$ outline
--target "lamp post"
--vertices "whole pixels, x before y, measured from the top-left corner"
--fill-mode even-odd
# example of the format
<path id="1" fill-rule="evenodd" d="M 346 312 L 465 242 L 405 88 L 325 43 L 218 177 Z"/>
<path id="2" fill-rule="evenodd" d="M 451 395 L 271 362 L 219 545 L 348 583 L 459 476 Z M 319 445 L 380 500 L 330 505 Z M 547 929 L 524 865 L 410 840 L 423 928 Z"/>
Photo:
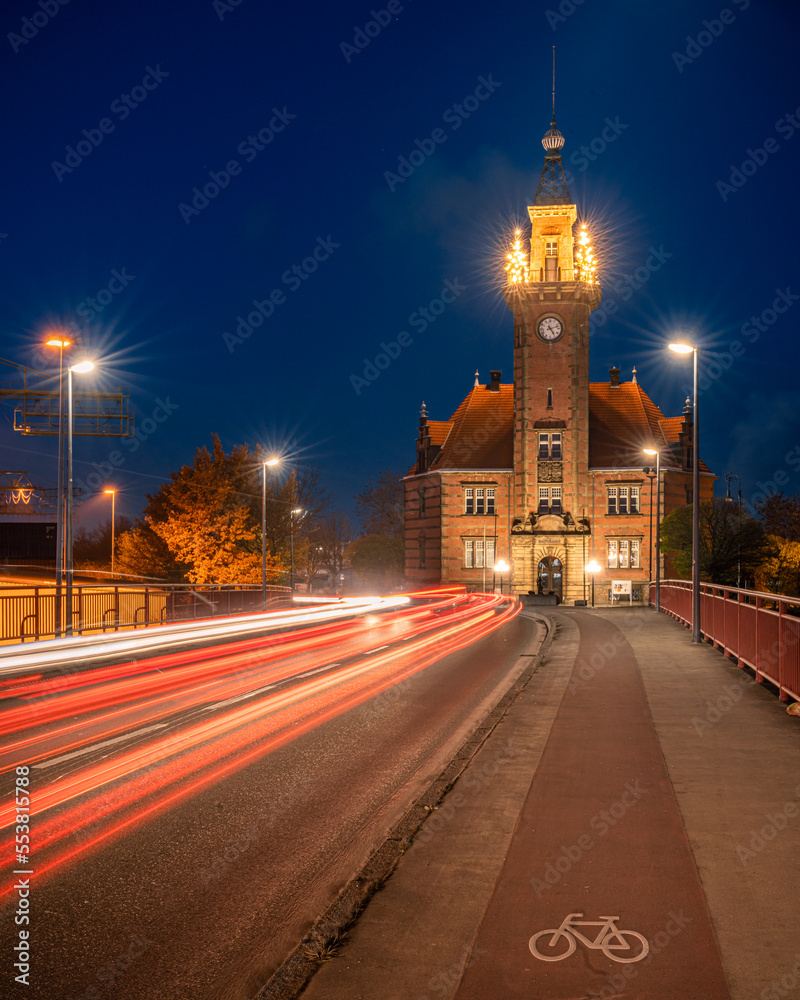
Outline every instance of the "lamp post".
<path id="1" fill-rule="evenodd" d="M 267 498 L 266 493 L 267 467 L 273 467 L 280 463 L 278 458 L 274 458 L 263 461 L 262 478 L 262 589 L 263 609 L 266 613 L 267 607 L 266 556 L 266 508 Z"/>
<path id="2" fill-rule="evenodd" d="M 103 494 L 110 494 L 112 498 L 111 540 L 111 575 L 114 576 L 115 566 L 115 498 L 116 490 L 112 489 L 105 489 Z"/>
<path id="3" fill-rule="evenodd" d="M 656 570 L 655 579 L 656 583 L 655 600 L 655 607 L 656 611 L 660 611 L 660 572 L 661 568 L 660 551 L 660 453 L 657 449 L 651 448 L 643 449 L 645 454 L 651 455 L 655 455 L 657 460 L 656 471 Z M 651 481 L 651 542 L 650 546 L 651 550 L 651 577 L 652 574 L 652 478 Z"/>
<path id="4" fill-rule="evenodd" d="M 729 473 L 725 476 L 727 485 L 726 502 L 732 502 L 731 489 L 731 480 L 735 478 L 738 483 L 738 506 L 740 518 L 741 518 L 742 501 L 741 484 L 740 476 L 734 473 Z M 739 546 L 737 565 L 737 588 L 741 588 L 741 543 Z"/>
<path id="5" fill-rule="evenodd" d="M 593 558 L 585 567 L 585 571 L 591 575 L 591 606 L 595 607 L 595 575 L 602 570 L 600 566 Z"/>
<path id="6" fill-rule="evenodd" d="M 71 341 L 58 335 L 46 341 L 46 346 L 59 347 L 59 398 L 58 421 L 58 465 L 57 488 L 57 522 L 56 547 L 55 604 L 54 629 L 55 637 L 60 638 L 62 627 L 62 594 L 64 543 L 64 484 L 63 451 L 63 354 L 64 348 L 71 346 Z"/>
<path id="7" fill-rule="evenodd" d="M 692 498 L 693 502 L 692 535 L 692 643 L 698 643 L 702 641 L 700 626 L 700 532 L 699 527 L 700 507 L 699 484 L 699 405 L 698 382 L 698 346 L 680 343 L 671 343 L 668 348 L 680 354 L 693 354 L 693 439 L 692 443 L 693 461 L 693 477 Z"/>
<path id="8" fill-rule="evenodd" d="M 293 554 L 294 514 L 302 515 L 303 510 L 299 508 L 295 508 L 290 511 L 290 588 L 293 595 L 294 593 L 294 563 Z"/>
<path id="9" fill-rule="evenodd" d="M 66 619 L 64 630 L 65 636 L 71 636 L 73 632 L 72 592 L 73 588 L 73 461 L 72 449 L 73 429 L 73 405 L 72 372 L 83 373 L 93 370 L 94 365 L 90 360 L 68 367 L 67 374 L 67 429 L 66 442 L 67 464 L 65 549 L 64 567 L 66 582 Z"/>
<path id="10" fill-rule="evenodd" d="M 509 568 L 508 564 L 503 560 L 499 560 L 494 567 L 495 572 L 500 574 L 501 590 L 501 596 L 504 592 L 503 585 L 503 573 L 507 572 Z"/>

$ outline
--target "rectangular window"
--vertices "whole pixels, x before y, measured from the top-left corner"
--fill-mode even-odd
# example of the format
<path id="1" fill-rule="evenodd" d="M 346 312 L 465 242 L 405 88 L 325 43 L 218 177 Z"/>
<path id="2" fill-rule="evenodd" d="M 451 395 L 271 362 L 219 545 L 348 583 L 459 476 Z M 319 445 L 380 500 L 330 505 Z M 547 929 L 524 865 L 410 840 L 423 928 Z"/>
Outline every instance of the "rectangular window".
<path id="1" fill-rule="evenodd" d="M 562 487 L 551 487 L 551 511 L 555 514 L 561 514 L 562 510 Z"/>
<path id="2" fill-rule="evenodd" d="M 608 540 L 608 567 L 613 569 L 617 568 L 618 560 L 618 544 L 616 540 Z"/>
<path id="3" fill-rule="evenodd" d="M 477 488 L 475 491 L 475 513 L 482 516 L 485 512 L 485 489 L 481 488 Z"/>
<path id="4" fill-rule="evenodd" d="M 608 514 L 615 514 L 618 512 L 617 507 L 617 487 L 607 487 L 608 495 Z"/>
<path id="5" fill-rule="evenodd" d="M 490 488 L 486 490 L 486 511 L 487 515 L 495 515 L 495 495 L 496 491 L 495 488 Z"/>
<path id="6" fill-rule="evenodd" d="M 539 487 L 539 499 L 538 514 L 545 514 L 549 513 L 550 497 L 549 487 Z"/>
<path id="7" fill-rule="evenodd" d="M 552 436 L 550 456 L 552 460 L 561 460 L 562 456 L 561 451 L 561 433 L 553 433 Z"/>
<path id="8" fill-rule="evenodd" d="M 495 561 L 495 539 L 486 539 L 486 563 L 487 567 L 494 567 Z"/>
<path id="9" fill-rule="evenodd" d="M 546 240 L 545 245 L 545 257 L 558 257 L 558 240 Z"/>
<path id="10" fill-rule="evenodd" d="M 628 540 L 619 540 L 619 568 L 629 568 L 629 544 Z"/>
<path id="11" fill-rule="evenodd" d="M 547 460 L 550 456 L 550 452 L 549 433 L 539 433 L 539 460 Z"/>
<path id="12" fill-rule="evenodd" d="M 495 549 L 496 544 L 495 539 L 486 539 L 484 544 L 484 539 L 470 539 L 465 541 L 465 551 L 464 562 L 465 568 L 473 568 L 494 567 Z"/>
<path id="13" fill-rule="evenodd" d="M 630 564 L 631 568 L 639 568 L 640 564 L 640 540 L 632 540 L 630 543 Z"/>
<path id="14" fill-rule="evenodd" d="M 474 514 L 475 510 L 474 501 L 474 488 L 466 488 L 464 492 L 465 500 L 465 514 Z"/>
<path id="15" fill-rule="evenodd" d="M 619 487 L 618 510 L 618 514 L 628 514 L 628 487 Z"/>
<path id="16" fill-rule="evenodd" d="M 630 514 L 639 513 L 640 510 L 639 499 L 640 489 L 638 486 L 630 487 Z"/>

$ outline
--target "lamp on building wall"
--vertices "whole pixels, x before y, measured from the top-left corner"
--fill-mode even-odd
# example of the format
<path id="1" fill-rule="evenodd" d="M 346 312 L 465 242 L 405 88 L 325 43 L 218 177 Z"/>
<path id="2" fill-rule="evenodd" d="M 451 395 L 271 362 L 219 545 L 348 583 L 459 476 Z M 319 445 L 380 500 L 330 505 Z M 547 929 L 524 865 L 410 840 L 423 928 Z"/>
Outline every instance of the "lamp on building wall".
<path id="1" fill-rule="evenodd" d="M 72 373 L 85 373 L 94 369 L 94 364 L 90 361 L 85 361 L 67 368 L 67 412 L 66 435 L 67 470 L 66 495 L 65 542 L 64 568 L 66 581 L 66 621 L 64 625 L 64 635 L 71 636 L 73 632 L 73 615 L 72 602 L 73 580 L 73 457 L 72 452 L 73 430 L 73 406 Z"/>
<path id="2" fill-rule="evenodd" d="M 692 504 L 693 508 L 692 531 L 692 643 L 702 642 L 700 627 L 700 533 L 699 526 L 700 506 L 699 483 L 699 404 L 698 381 L 698 346 L 681 343 L 671 343 L 669 349 L 680 354 L 693 354 L 693 439 L 692 443 L 693 461 L 693 473 Z"/>
<path id="3" fill-rule="evenodd" d="M 585 567 L 585 571 L 589 573 L 591 577 L 591 606 L 595 607 L 595 575 L 601 571 L 600 565 L 593 558 Z"/>
<path id="4" fill-rule="evenodd" d="M 644 453 L 648 455 L 655 455 L 657 460 L 656 469 L 656 561 L 655 580 L 656 584 L 655 593 L 655 610 L 660 612 L 660 569 L 661 565 L 660 556 L 660 487 L 661 483 L 660 476 L 660 452 L 654 448 L 644 448 Z M 651 578 L 652 576 L 652 559 L 653 555 L 652 548 L 652 479 L 651 482 L 651 542 L 650 546 Z"/>

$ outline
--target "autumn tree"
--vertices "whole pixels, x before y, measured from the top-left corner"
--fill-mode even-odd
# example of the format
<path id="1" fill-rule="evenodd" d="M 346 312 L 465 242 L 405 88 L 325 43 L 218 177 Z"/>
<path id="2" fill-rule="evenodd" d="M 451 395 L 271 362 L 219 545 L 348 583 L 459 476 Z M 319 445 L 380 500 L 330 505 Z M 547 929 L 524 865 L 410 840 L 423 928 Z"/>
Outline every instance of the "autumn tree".
<path id="1" fill-rule="evenodd" d="M 762 500 L 755 502 L 754 507 L 773 545 L 774 550 L 770 558 L 766 559 L 756 574 L 756 587 L 761 590 L 793 596 L 800 596 L 800 495 L 783 496 L 781 492 L 770 494 Z"/>
<path id="2" fill-rule="evenodd" d="M 713 583 L 735 585 L 740 565 L 742 577 L 752 578 L 756 570 L 771 553 L 772 547 L 762 524 L 736 505 L 720 498 L 700 503 L 700 573 L 702 578 Z M 663 551 L 673 553 L 674 566 L 681 577 L 691 577 L 692 561 L 692 529 L 693 507 L 689 505 L 677 509 L 663 519 L 660 534 Z"/>
<path id="3" fill-rule="evenodd" d="M 356 509 L 362 523 L 363 535 L 374 536 L 381 535 L 391 538 L 401 538 L 404 533 L 404 490 L 402 480 L 402 473 L 386 469 L 375 478 L 369 481 L 361 493 L 356 496 Z"/>
<path id="4" fill-rule="evenodd" d="M 189 567 L 177 560 L 162 537 L 156 533 L 146 521 L 137 521 L 135 525 L 117 538 L 116 547 L 116 577 L 128 577 L 134 579 L 154 580 L 166 582 L 184 582 Z"/>

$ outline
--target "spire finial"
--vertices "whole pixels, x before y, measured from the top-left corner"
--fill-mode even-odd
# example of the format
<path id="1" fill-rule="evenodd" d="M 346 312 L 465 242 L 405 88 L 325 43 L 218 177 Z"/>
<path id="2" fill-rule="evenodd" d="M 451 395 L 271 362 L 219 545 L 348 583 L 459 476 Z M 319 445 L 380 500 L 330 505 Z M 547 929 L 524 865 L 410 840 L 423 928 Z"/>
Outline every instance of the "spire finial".
<path id="1" fill-rule="evenodd" d="M 632 382 L 633 384 L 637 384 L 637 370 L 635 366 L 634 366 L 632 370 Z"/>
<path id="2" fill-rule="evenodd" d="M 476 368 L 475 376 L 474 387 L 478 387 L 480 386 L 479 377 L 479 372 Z"/>
<path id="3" fill-rule="evenodd" d="M 427 418 L 427 410 L 425 402 L 423 400 L 422 405 L 420 411 L 420 417 L 424 419 Z"/>

